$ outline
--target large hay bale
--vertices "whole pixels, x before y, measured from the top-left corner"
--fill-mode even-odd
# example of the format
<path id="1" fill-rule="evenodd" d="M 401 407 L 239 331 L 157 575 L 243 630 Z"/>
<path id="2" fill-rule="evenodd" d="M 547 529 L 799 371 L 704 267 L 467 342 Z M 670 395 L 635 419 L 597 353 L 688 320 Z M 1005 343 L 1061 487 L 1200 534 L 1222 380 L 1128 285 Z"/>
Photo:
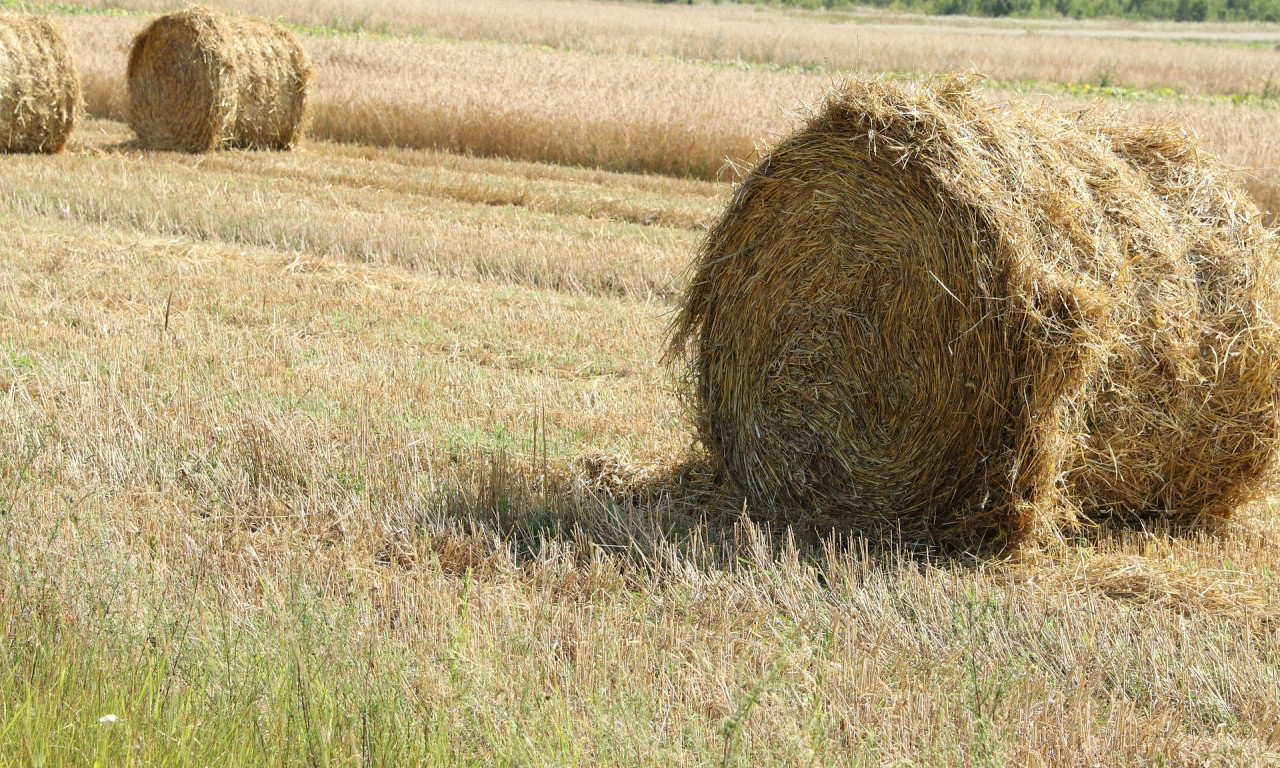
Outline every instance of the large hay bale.
<path id="1" fill-rule="evenodd" d="M 135 37 L 128 64 L 129 124 L 144 147 L 200 153 L 221 148 L 289 149 L 301 140 L 306 125 L 310 62 L 296 36 L 280 24 L 264 19 L 231 17 L 197 6 L 155 19 Z"/>
<path id="2" fill-rule="evenodd" d="M 60 28 L 46 17 L 4 14 L 0 18 L 0 151 L 57 153 L 63 149 L 73 130 L 81 99 L 80 80 Z"/>
<path id="3" fill-rule="evenodd" d="M 1268 486 L 1280 438 L 1280 345 L 1276 238 L 1225 168 L 1183 133 L 1157 126 L 1114 125 L 1090 115 L 1069 116 L 1023 104 L 994 105 L 964 79 L 918 84 L 854 79 L 833 90 L 809 123 L 771 150 L 745 179 L 704 242 L 670 342 L 673 353 L 685 358 L 701 440 L 757 512 L 804 526 L 894 529 L 910 540 L 963 547 L 1012 545 L 1083 519 L 1165 516 L 1183 522 L 1223 517 Z"/>

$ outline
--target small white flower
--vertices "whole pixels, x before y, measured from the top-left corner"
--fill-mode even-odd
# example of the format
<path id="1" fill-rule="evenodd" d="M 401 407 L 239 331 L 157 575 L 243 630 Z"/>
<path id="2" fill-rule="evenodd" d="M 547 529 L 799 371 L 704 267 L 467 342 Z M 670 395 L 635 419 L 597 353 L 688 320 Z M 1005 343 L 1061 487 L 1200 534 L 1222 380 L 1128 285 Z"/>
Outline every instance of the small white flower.
<path id="1" fill-rule="evenodd" d="M 114 714 L 107 714 L 99 718 L 99 722 L 104 724 L 117 722 L 118 716 Z"/>

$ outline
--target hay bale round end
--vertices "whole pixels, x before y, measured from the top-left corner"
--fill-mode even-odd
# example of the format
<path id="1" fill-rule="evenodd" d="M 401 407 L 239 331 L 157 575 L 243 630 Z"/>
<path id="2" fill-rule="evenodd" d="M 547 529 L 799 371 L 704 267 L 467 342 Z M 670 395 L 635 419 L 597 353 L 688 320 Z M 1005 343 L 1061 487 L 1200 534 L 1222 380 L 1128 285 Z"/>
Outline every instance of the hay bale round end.
<path id="1" fill-rule="evenodd" d="M 1165 516 L 1182 521 L 1221 517 L 1268 486 L 1280 440 L 1280 335 L 1277 331 L 1277 240 L 1222 166 L 1182 133 L 1151 126 L 1120 126 L 1017 104 L 996 107 L 963 79 L 916 84 L 854 79 L 833 90 L 807 124 L 768 152 L 742 183 L 702 246 L 671 339 L 671 353 L 683 360 L 702 443 L 756 513 L 806 527 L 890 531 L 906 539 L 966 549 L 1015 545 L 1085 519 Z"/>
<path id="2" fill-rule="evenodd" d="M 81 93 L 79 77 L 60 28 L 52 21 L 44 17 L 0 13 L 0 152 L 57 153 L 63 149 L 72 133 L 80 109 Z"/>
<path id="3" fill-rule="evenodd" d="M 127 79 L 129 98 L 128 121 L 143 147 L 199 153 L 222 148 L 291 149 L 303 138 L 308 114 L 308 90 L 311 73 L 310 61 L 296 36 L 282 25 L 265 19 L 229 17 L 198 6 L 155 19 L 135 37 L 128 62 Z"/>

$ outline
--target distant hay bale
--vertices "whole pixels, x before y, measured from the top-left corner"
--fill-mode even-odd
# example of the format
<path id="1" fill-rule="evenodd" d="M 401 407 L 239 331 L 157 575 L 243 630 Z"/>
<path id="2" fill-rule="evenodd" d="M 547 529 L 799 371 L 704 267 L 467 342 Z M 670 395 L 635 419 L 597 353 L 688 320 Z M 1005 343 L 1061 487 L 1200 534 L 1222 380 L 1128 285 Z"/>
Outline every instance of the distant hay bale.
<path id="1" fill-rule="evenodd" d="M 81 99 L 80 80 L 60 28 L 46 17 L 5 14 L 0 16 L 0 151 L 57 153 L 64 148 L 73 130 Z"/>
<path id="2" fill-rule="evenodd" d="M 1078 522 L 1161 517 L 1184 523 L 1224 517 L 1268 488 L 1280 439 L 1280 289 L 1277 282 L 1278 243 L 1229 171 L 1182 132 L 1159 126 L 1113 124 L 1091 114 L 1069 116 L 1023 104 L 993 105 L 964 79 L 919 84 L 854 79 L 833 90 L 807 124 L 770 151 L 746 178 L 705 240 L 672 334 L 671 352 L 685 361 L 701 441 L 756 512 L 803 526 L 893 530 L 910 540 L 963 548 L 1010 546 Z"/>
<path id="3" fill-rule="evenodd" d="M 290 149 L 300 141 L 305 129 L 311 68 L 307 55 L 292 32 L 277 23 L 265 19 L 229 17 L 199 6 L 157 18 L 135 37 L 128 64 L 129 124 L 144 147 L 197 153 L 221 148 Z"/>

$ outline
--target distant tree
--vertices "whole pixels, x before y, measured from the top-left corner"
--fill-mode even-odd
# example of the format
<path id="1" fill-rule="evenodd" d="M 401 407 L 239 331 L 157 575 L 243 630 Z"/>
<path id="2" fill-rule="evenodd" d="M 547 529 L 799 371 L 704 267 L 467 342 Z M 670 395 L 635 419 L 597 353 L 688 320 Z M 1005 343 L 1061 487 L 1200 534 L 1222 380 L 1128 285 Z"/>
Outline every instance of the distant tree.
<path id="1" fill-rule="evenodd" d="M 1115 18 L 1170 20 L 1191 22 L 1212 21 L 1280 21 L 1280 0 L 730 0 L 735 2 L 764 4 L 807 9 L 829 9 L 868 5 L 927 14 L 999 17 L 1061 17 L 1078 19 Z M 662 3 L 680 2 L 682 0 L 653 0 Z M 718 3 L 726 0 L 710 0 Z"/>

